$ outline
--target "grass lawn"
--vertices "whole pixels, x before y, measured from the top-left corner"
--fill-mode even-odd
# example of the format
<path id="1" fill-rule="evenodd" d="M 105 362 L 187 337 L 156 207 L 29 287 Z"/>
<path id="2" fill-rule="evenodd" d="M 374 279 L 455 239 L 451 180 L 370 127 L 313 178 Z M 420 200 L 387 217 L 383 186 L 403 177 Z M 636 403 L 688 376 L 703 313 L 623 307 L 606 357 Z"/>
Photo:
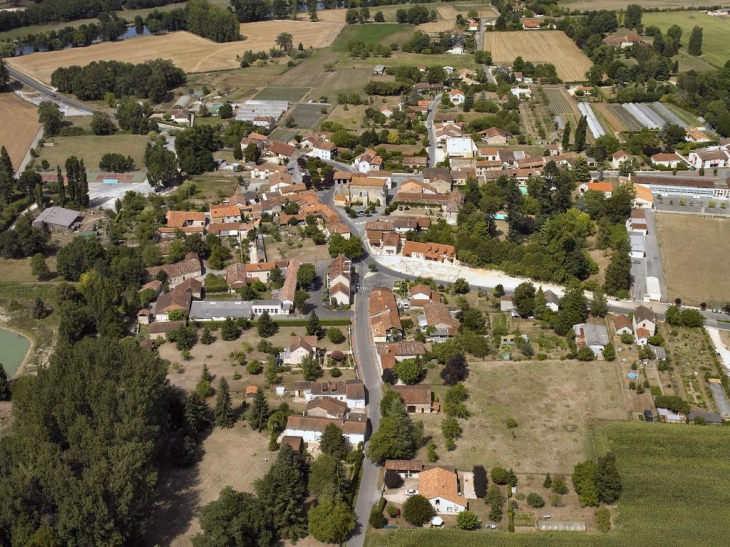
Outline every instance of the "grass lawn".
<path id="1" fill-rule="evenodd" d="M 614 363 L 602 361 L 585 364 L 574 360 L 558 361 L 541 361 L 505 362 L 499 361 L 469 362 L 470 375 L 465 384 L 471 395 L 467 406 L 473 416 L 461 422 L 464 436 L 456 441 L 457 449 L 451 452 L 446 452 L 440 428 L 444 416 L 439 414 L 418 416 L 424 423 L 426 437 L 433 436 L 441 462 L 468 471 L 477 463 L 491 468 L 496 465 L 511 468 L 520 473 L 565 473 L 571 471 L 575 464 L 593 455 L 589 432 L 589 419 L 618 420 L 627 418 Z M 447 386 L 434 385 L 433 389 L 443 402 Z M 506 421 L 510 416 L 517 420 L 519 427 L 513 430 L 507 428 Z M 426 459 L 425 448 L 420 457 Z"/>
<path id="2" fill-rule="evenodd" d="M 48 140 L 46 146 L 40 149 L 40 157 L 36 160 L 38 164 L 44 159 L 48 161 L 52 169 L 57 165 L 63 166 L 68 157 L 75 156 L 84 160 L 87 170 L 94 171 L 98 170 L 101 157 L 106 153 L 119 153 L 125 156 L 129 155 L 134 159 L 137 169 L 144 168 L 144 153 L 148 138 L 144 135 L 118 134 L 117 135 L 101 137 L 95 136 L 57 137 Z M 52 142 L 52 146 L 47 145 Z"/>
<path id="3" fill-rule="evenodd" d="M 699 58 L 717 67 L 722 67 L 730 58 L 730 49 L 727 45 L 727 39 L 730 27 L 726 19 L 709 16 L 705 13 L 699 12 L 690 13 L 684 12 L 653 12 L 644 14 L 642 21 L 645 27 L 652 25 L 659 27 L 665 33 L 673 25 L 677 25 L 683 30 L 682 43 L 686 49 L 694 25 L 703 27 L 703 53 Z"/>
<path id="4" fill-rule="evenodd" d="M 684 547 L 688 545 L 714 547 L 725 543 L 726 524 L 730 518 L 730 462 L 727 458 L 727 431 L 718 427 L 668 426 L 656 424 L 612 422 L 595 426 L 592 434 L 598 453 L 611 451 L 616 455 L 619 472 L 622 478 L 623 492 L 613 516 L 613 529 L 609 534 L 541 533 L 538 541 L 534 535 L 474 532 L 461 532 L 451 529 L 436 532 L 428 530 L 385 534 L 370 534 L 365 544 L 369 547 L 437 547 L 463 544 L 472 547 L 531 547 L 535 545 L 549 545 L 555 547 L 640 547 L 659 545 L 666 547 Z"/>
<path id="5" fill-rule="evenodd" d="M 196 186 L 196 194 L 194 198 L 204 200 L 219 197 L 231 197 L 239 185 L 236 177 L 223 177 L 212 174 L 190 178 Z M 220 154 L 216 152 L 216 157 Z"/>
<path id="6" fill-rule="evenodd" d="M 388 45 L 393 42 L 394 35 L 401 34 L 398 38 L 404 39 L 414 31 L 413 25 L 403 25 L 395 23 L 381 23 L 377 24 L 357 25 L 350 25 L 346 26 L 332 45 L 332 47 L 335 51 L 346 52 L 349 41 L 360 41 L 366 44 L 379 44 Z"/>

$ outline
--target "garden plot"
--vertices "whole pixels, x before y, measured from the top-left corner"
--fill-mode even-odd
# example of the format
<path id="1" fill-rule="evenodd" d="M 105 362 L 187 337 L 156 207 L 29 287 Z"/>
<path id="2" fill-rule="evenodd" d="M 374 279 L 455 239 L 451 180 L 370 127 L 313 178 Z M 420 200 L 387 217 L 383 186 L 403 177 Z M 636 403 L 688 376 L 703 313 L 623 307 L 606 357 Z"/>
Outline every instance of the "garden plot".
<path id="1" fill-rule="evenodd" d="M 627 111 L 644 127 L 651 129 L 659 129 L 664 126 L 664 121 L 657 113 L 650 109 L 647 105 L 638 103 L 625 103 L 621 106 Z"/>
<path id="2" fill-rule="evenodd" d="M 616 104 L 606 104 L 605 106 L 611 114 L 615 116 L 625 127 L 629 131 L 640 131 L 643 129 L 643 125 L 638 122 L 629 112 L 620 105 Z"/>
<path id="3" fill-rule="evenodd" d="M 685 123 L 677 116 L 666 107 L 666 106 L 659 102 L 654 102 L 650 107 L 655 111 L 666 121 L 673 124 L 678 125 L 682 127 L 687 127 Z"/>
<path id="4" fill-rule="evenodd" d="M 312 104 L 297 104 L 290 116 L 294 119 L 297 127 L 313 128 L 318 122 L 324 114 L 322 113 L 323 105 L 314 103 Z"/>
<path id="5" fill-rule="evenodd" d="M 550 111 L 554 114 L 573 114 L 574 110 L 570 101 L 560 89 L 554 88 L 543 88 L 543 90 L 548 99 L 549 107 Z"/>

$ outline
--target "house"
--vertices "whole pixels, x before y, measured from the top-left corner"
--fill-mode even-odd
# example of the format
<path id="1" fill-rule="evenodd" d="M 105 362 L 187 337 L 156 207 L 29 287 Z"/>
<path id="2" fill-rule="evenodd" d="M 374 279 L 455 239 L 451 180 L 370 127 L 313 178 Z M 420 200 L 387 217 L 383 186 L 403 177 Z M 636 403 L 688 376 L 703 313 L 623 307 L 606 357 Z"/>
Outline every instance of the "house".
<path id="1" fill-rule="evenodd" d="M 387 118 L 393 117 L 392 116 L 394 112 L 393 108 L 388 105 L 384 105 L 379 107 L 379 112 L 385 116 Z"/>
<path id="2" fill-rule="evenodd" d="M 687 416 L 681 413 L 675 413 L 667 409 L 663 408 L 657 408 L 657 412 L 659 421 L 666 423 L 683 424 L 687 423 Z"/>
<path id="3" fill-rule="evenodd" d="M 491 127 L 483 131 L 479 132 L 483 140 L 492 145 L 503 145 L 507 144 L 508 140 L 514 138 L 511 134 L 499 128 L 495 127 Z"/>
<path id="4" fill-rule="evenodd" d="M 645 210 L 646 209 L 632 209 L 629 220 L 627 222 L 627 229 L 630 231 L 639 233 L 645 236 L 648 232 L 648 227 Z"/>
<path id="5" fill-rule="evenodd" d="M 419 285 L 415 285 L 410 288 L 410 297 L 409 302 L 411 307 L 422 307 L 431 302 L 441 302 L 441 298 L 439 294 L 431 289 L 428 285 L 420 284 Z"/>
<path id="6" fill-rule="evenodd" d="M 680 165 L 684 163 L 682 158 L 678 154 L 674 153 L 658 153 L 651 156 L 651 161 L 654 166 L 659 166 L 667 168 L 676 168 Z"/>
<path id="7" fill-rule="evenodd" d="M 419 494 L 428 499 L 434 509 L 437 513 L 448 514 L 457 514 L 467 509 L 467 501 L 461 494 L 458 483 L 458 478 L 457 473 L 453 470 L 444 468 L 439 466 L 420 472 L 418 486 Z"/>
<path id="8" fill-rule="evenodd" d="M 452 191 L 453 181 L 450 168 L 426 168 L 423 172 L 423 181 L 436 189 L 439 194 L 446 194 Z"/>
<path id="9" fill-rule="evenodd" d="M 725 152 L 719 149 L 712 150 L 696 150 L 690 153 L 688 157 L 689 164 L 697 169 L 704 168 L 713 168 L 726 167 L 730 158 Z"/>
<path id="10" fill-rule="evenodd" d="M 471 137 L 450 137 L 446 139 L 445 144 L 446 153 L 449 158 L 469 158 L 467 159 L 475 158 L 478 150 Z"/>
<path id="11" fill-rule="evenodd" d="M 75 228 L 80 217 L 81 213 L 77 211 L 61 207 L 54 206 L 44 209 L 33 221 L 31 226 L 39 228 L 45 225 L 53 232 L 69 232 Z"/>
<path id="12" fill-rule="evenodd" d="M 633 184 L 635 195 L 633 206 L 636 208 L 641 208 L 645 209 L 647 208 L 652 209 L 654 201 L 652 191 L 649 187 L 639 184 Z"/>
<path id="13" fill-rule="evenodd" d="M 189 318 L 194 321 L 203 322 L 208 322 L 212 321 L 219 322 L 225 321 L 229 317 L 233 319 L 244 318 L 248 320 L 252 319 L 252 307 L 254 303 L 249 301 L 233 300 L 205 300 L 203 301 L 193 301 L 190 308 Z"/>
<path id="14" fill-rule="evenodd" d="M 535 30 L 540 29 L 541 25 L 541 20 L 539 19 L 523 19 L 522 24 L 523 30 Z"/>
<path id="15" fill-rule="evenodd" d="M 250 144 L 255 144 L 258 148 L 263 149 L 270 141 L 269 137 L 255 132 L 251 132 L 247 137 L 242 138 L 241 142 L 241 146 L 243 150 Z"/>
<path id="16" fill-rule="evenodd" d="M 607 330 L 605 326 L 585 323 L 573 325 L 575 337 L 575 342 L 578 349 L 589 347 L 596 357 L 602 356 L 604 347 L 609 343 L 609 338 Z"/>
<path id="17" fill-rule="evenodd" d="M 613 154 L 611 159 L 610 164 L 613 169 L 619 169 L 624 162 L 629 162 L 633 160 L 633 156 L 627 152 L 623 150 L 619 150 Z"/>
<path id="18" fill-rule="evenodd" d="M 689 415 L 689 423 L 694 423 L 695 418 L 701 418 L 708 425 L 723 425 L 723 420 L 720 414 L 711 412 L 692 411 Z"/>
<path id="19" fill-rule="evenodd" d="M 640 327 L 650 332 L 649 336 L 653 336 L 656 330 L 657 322 L 655 313 L 648 307 L 641 305 L 635 309 L 633 317 L 633 324 L 634 332 L 637 332 Z"/>
<path id="20" fill-rule="evenodd" d="M 557 312 L 559 308 L 560 300 L 559 296 L 551 290 L 546 290 L 548 291 L 544 291 L 544 294 L 546 302 L 546 307 L 552 311 Z"/>
<path id="21" fill-rule="evenodd" d="M 329 240 L 332 235 L 337 234 L 341 235 L 344 239 L 350 239 L 351 235 L 351 231 L 347 224 L 343 221 L 339 220 L 334 221 L 330 222 L 325 225 L 325 234 Z"/>
<path id="22" fill-rule="evenodd" d="M 161 234 L 172 234 L 177 230 L 181 230 L 186 234 L 197 233 L 201 235 L 204 233 L 206 222 L 206 214 L 201 212 L 185 211 L 167 211 L 166 216 L 166 226 L 158 229 Z"/>
<path id="23" fill-rule="evenodd" d="M 460 105 L 464 103 L 465 99 L 465 93 L 458 89 L 452 89 L 449 94 L 451 102 L 455 105 Z"/>
<path id="24" fill-rule="evenodd" d="M 500 311 L 505 312 L 511 312 L 515 311 L 515 306 L 514 306 L 512 297 L 507 295 L 503 295 L 500 299 Z"/>
<path id="25" fill-rule="evenodd" d="M 407 412 L 411 414 L 417 414 L 430 413 L 431 409 L 432 395 L 430 386 L 423 384 L 416 384 L 414 385 L 395 385 L 389 388 L 398 393 L 406 408 Z"/>
<path id="26" fill-rule="evenodd" d="M 387 232 L 383 234 L 382 241 L 381 250 L 383 255 L 388 256 L 394 256 L 398 254 L 400 246 L 401 240 L 399 234 L 395 232 Z"/>
<path id="27" fill-rule="evenodd" d="M 192 121 L 192 114 L 188 110 L 182 109 L 172 109 L 167 111 L 167 115 L 168 115 L 171 122 L 183 125 L 191 125 Z"/>
<path id="28" fill-rule="evenodd" d="M 281 438 L 280 443 L 281 448 L 285 445 L 290 446 L 295 453 L 301 453 L 303 449 L 303 444 L 304 442 L 302 437 L 294 436 L 286 436 L 286 435 Z"/>
<path id="29" fill-rule="evenodd" d="M 336 399 L 327 397 L 313 399 L 306 404 L 305 415 L 337 419 L 341 419 L 345 417 L 348 409 L 345 403 Z"/>
<path id="30" fill-rule="evenodd" d="M 329 290 L 329 296 L 330 302 L 334 305 L 348 306 L 351 302 L 351 289 L 352 267 L 351 260 L 341 254 L 331 262 L 327 272 L 327 286 Z"/>
<path id="31" fill-rule="evenodd" d="M 190 294 L 192 298 L 200 300 L 202 296 L 203 283 L 199 280 L 191 277 L 174 287 L 174 291 L 180 291 L 185 292 Z"/>
<path id="32" fill-rule="evenodd" d="M 708 135 L 704 132 L 700 130 L 696 129 L 690 129 L 687 134 L 689 140 L 697 143 L 708 142 L 711 140 Z"/>
<path id="33" fill-rule="evenodd" d="M 150 317 L 152 316 L 152 312 L 146 308 L 144 308 L 139 310 L 136 317 L 139 324 L 142 325 L 142 324 L 146 325 L 150 324 Z"/>
<path id="34" fill-rule="evenodd" d="M 626 315 L 620 314 L 614 318 L 614 325 L 617 335 L 629 334 L 633 334 L 633 327 L 632 322 Z"/>
<path id="35" fill-rule="evenodd" d="M 368 173 L 372 171 L 378 171 L 382 169 L 384 161 L 382 157 L 372 150 L 368 150 L 353 160 L 353 166 L 357 168 L 358 172 L 363 173 Z"/>
<path id="36" fill-rule="evenodd" d="M 607 182 L 598 182 L 592 183 L 590 182 L 582 185 L 581 189 L 584 193 L 588 191 L 598 192 L 603 194 L 606 199 L 611 197 L 614 189 L 612 184 Z"/>
<path id="37" fill-rule="evenodd" d="M 229 292 L 234 292 L 239 289 L 252 283 L 257 279 L 249 276 L 244 264 L 237 262 L 227 267 L 224 276 L 228 285 Z"/>
<path id="38" fill-rule="evenodd" d="M 297 276 L 301 263 L 298 259 L 292 259 L 289 263 L 283 285 L 280 291 L 279 299 L 283 313 L 288 314 L 294 312 L 294 300 L 297 284 Z"/>
<path id="39" fill-rule="evenodd" d="M 209 209 L 210 211 L 211 223 L 241 223 L 241 209 L 236 205 L 210 205 Z"/>
<path id="40" fill-rule="evenodd" d="M 422 156 L 405 156 L 402 162 L 404 166 L 414 170 L 423 169 L 427 167 L 428 163 L 428 157 Z"/>
<path id="41" fill-rule="evenodd" d="M 290 344 L 283 354 L 283 360 L 284 364 L 293 365 L 297 366 L 301 364 L 303 359 L 308 356 L 311 357 L 316 357 L 317 353 L 317 336 L 292 336 Z"/>
<path id="42" fill-rule="evenodd" d="M 459 321 L 452 316 L 447 306 L 440 302 L 431 302 L 424 305 L 424 312 L 423 317 L 419 316 L 419 324 L 423 321 L 424 325 L 421 325 L 432 339 L 445 339 L 455 335 L 460 325 Z"/>
<path id="43" fill-rule="evenodd" d="M 154 307 L 154 316 L 156 322 L 169 322 L 169 313 L 173 311 L 178 311 L 188 315 L 192 300 L 192 295 L 184 291 L 173 290 L 167 293 L 163 293 L 157 300 Z"/>
<path id="44" fill-rule="evenodd" d="M 252 121 L 253 126 L 262 127 L 270 131 L 276 127 L 276 119 L 272 116 L 255 116 Z"/>
<path id="45" fill-rule="evenodd" d="M 163 284 L 160 280 L 155 279 L 141 286 L 139 290 L 140 293 L 145 290 L 149 290 L 153 291 L 155 297 L 161 293 Z"/>
<path id="46" fill-rule="evenodd" d="M 386 181 L 380 178 L 367 177 L 359 176 L 361 177 L 354 176 L 349 184 L 349 194 L 351 202 L 361 202 L 365 205 L 372 203 L 379 205 L 385 205 L 387 194 Z"/>
<path id="47" fill-rule="evenodd" d="M 402 235 L 410 231 L 418 231 L 428 229 L 431 224 L 430 218 L 424 217 L 395 216 L 397 217 L 390 217 L 393 218 L 393 224 L 395 231 Z"/>
<path id="48" fill-rule="evenodd" d="M 382 342 L 381 343 L 394 341 L 402 336 L 403 328 L 400 319 L 397 304 L 394 296 L 391 290 L 386 288 L 377 287 L 372 289 L 368 301 L 368 307 L 371 335 L 374 343 Z"/>
<path id="49" fill-rule="evenodd" d="M 149 340 L 165 339 L 168 332 L 172 332 L 177 330 L 181 327 L 185 326 L 186 322 L 184 321 L 179 321 L 171 322 L 154 322 L 149 325 Z"/>
<path id="50" fill-rule="evenodd" d="M 409 179 L 402 182 L 399 188 L 399 192 L 410 193 L 433 194 L 439 193 L 437 188 L 431 184 L 413 179 Z"/>
<path id="51" fill-rule="evenodd" d="M 277 140 L 273 140 L 267 147 L 268 153 L 281 160 L 290 160 L 295 159 L 300 155 L 295 146 Z"/>
<path id="52" fill-rule="evenodd" d="M 406 241 L 403 247 L 402 255 L 406 257 L 418 259 L 425 261 L 449 262 L 456 263 L 456 252 L 454 246 L 434 243 L 424 243 L 413 241 Z"/>
<path id="53" fill-rule="evenodd" d="M 381 369 L 390 369 L 394 368 L 395 364 L 404 360 L 413 359 L 424 356 L 426 352 L 425 346 L 422 342 L 414 341 L 399 341 L 401 342 L 382 343 L 376 345 L 377 354 L 380 361 Z"/>
<path id="54" fill-rule="evenodd" d="M 179 262 L 145 269 L 145 279 L 150 280 L 154 280 L 162 270 L 167 276 L 167 280 L 173 285 L 178 284 L 190 277 L 200 277 L 202 274 L 202 264 L 199 256 L 195 253 L 188 253 L 183 260 Z"/>
<path id="55" fill-rule="evenodd" d="M 367 435 L 368 422 L 366 417 L 360 416 L 361 419 L 335 419 L 317 416 L 310 416 L 290 415 L 287 420 L 287 424 L 283 436 L 296 437 L 301 437 L 304 442 L 309 443 L 319 443 L 325 428 L 332 423 L 341 429 L 343 435 L 351 446 L 354 447 L 360 443 L 364 443 Z"/>
<path id="56" fill-rule="evenodd" d="M 317 141 L 312 144 L 312 148 L 309 155 L 316 157 L 323 160 L 332 160 L 335 156 L 337 152 L 337 148 L 335 144 L 331 142 L 327 141 Z"/>
<path id="57" fill-rule="evenodd" d="M 249 277 L 257 279 L 264 283 L 268 283 L 271 272 L 277 268 L 281 270 L 284 270 L 288 268 L 288 261 L 278 261 L 274 262 L 260 262 L 244 265 L 244 269 Z"/>
<path id="58" fill-rule="evenodd" d="M 385 473 L 397 473 L 402 479 L 411 478 L 417 478 L 424 468 L 423 462 L 412 460 L 386 460 L 384 465 Z"/>
<path id="59" fill-rule="evenodd" d="M 651 335 L 650 331 L 644 328 L 640 327 L 636 329 L 635 339 L 638 346 L 644 346 L 648 345 Z"/>
<path id="60" fill-rule="evenodd" d="M 364 384 L 358 380 L 353 380 L 345 382 L 321 381 L 299 381 L 294 383 L 294 397 L 301 398 L 308 402 L 314 399 L 324 397 L 330 397 L 343 402 L 351 409 L 365 409 L 365 391 Z"/>

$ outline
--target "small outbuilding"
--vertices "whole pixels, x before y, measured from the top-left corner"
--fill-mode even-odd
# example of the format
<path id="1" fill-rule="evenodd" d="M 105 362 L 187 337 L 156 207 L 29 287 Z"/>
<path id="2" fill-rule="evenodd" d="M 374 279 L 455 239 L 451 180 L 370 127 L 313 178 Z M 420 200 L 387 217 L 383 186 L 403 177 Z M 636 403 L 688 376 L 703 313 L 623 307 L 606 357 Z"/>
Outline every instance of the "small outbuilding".
<path id="1" fill-rule="evenodd" d="M 60 207 L 49 207 L 41 212 L 38 216 L 32 223 L 33 227 L 41 228 L 44 223 L 52 231 L 71 231 L 76 227 L 81 213 L 77 211 Z"/>

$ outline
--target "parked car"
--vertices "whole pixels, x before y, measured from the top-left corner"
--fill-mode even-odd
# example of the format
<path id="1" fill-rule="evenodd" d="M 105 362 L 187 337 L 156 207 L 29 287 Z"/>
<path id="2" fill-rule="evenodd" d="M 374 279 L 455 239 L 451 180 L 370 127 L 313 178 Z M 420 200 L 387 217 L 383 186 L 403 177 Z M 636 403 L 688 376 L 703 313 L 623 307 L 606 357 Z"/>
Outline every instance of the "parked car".
<path id="1" fill-rule="evenodd" d="M 406 494 L 410 496 L 410 495 L 414 495 L 418 494 L 418 490 L 414 489 L 407 489 L 406 492 Z"/>
<path id="2" fill-rule="evenodd" d="M 494 524 L 490 524 L 486 525 L 486 528 L 490 530 L 494 530 L 498 529 L 498 526 Z"/>

